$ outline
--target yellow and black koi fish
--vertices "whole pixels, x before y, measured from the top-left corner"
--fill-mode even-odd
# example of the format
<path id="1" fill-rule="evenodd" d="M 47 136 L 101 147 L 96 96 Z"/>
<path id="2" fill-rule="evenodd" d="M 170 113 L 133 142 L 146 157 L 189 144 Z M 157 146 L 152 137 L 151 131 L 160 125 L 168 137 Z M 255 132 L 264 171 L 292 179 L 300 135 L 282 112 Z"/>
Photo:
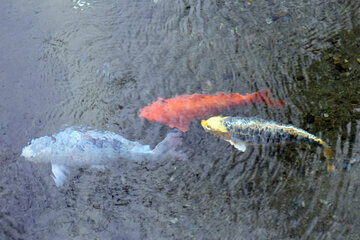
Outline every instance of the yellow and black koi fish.
<path id="1" fill-rule="evenodd" d="M 216 116 L 217 117 L 212 117 L 206 120 L 202 120 L 201 124 L 205 130 L 224 139 L 234 146 L 234 147 L 243 152 L 246 150 L 246 144 L 253 143 L 263 144 L 285 142 L 299 142 L 311 145 L 321 145 L 324 149 L 324 155 L 327 160 L 327 167 L 328 171 L 333 171 L 336 167 L 328 161 L 333 160 L 335 155 L 329 145 L 319 138 L 301 129 L 288 124 L 284 124 L 257 118 L 224 117 Z"/>

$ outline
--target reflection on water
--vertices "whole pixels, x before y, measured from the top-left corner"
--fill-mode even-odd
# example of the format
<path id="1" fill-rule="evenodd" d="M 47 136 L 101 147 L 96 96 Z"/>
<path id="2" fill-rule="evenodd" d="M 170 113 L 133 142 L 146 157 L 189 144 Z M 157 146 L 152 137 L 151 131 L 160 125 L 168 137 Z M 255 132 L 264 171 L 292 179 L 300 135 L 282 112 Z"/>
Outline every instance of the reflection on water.
<path id="1" fill-rule="evenodd" d="M 30 1 L 16 0 L 17 4 L 7 4 L 1 18 L 6 20 L 0 31 L 7 34 L 2 41 L 11 47 L 1 50 L 6 58 L 0 60 L 1 99 L 0 108 L 1 159 L 0 172 L 0 238 L 28 238 L 81 239 L 85 237 L 104 239 L 199 239 L 208 238 L 231 239 L 299 238 L 324 239 L 358 238 L 359 234 L 359 130 L 359 73 L 360 64 L 359 1 L 264 1 L 133 1 L 65 1 L 58 3 L 44 1 L 40 4 Z M 166 159 L 138 164 L 123 160 L 110 169 L 80 169 L 71 174 L 71 181 L 58 190 L 49 176 L 50 165 L 29 163 L 18 157 L 22 146 L 32 138 L 51 134 L 68 125 L 80 125 L 116 132 L 129 139 L 154 146 L 170 131 L 168 127 L 138 118 L 139 110 L 159 97 L 168 98 L 181 94 L 227 92 L 253 92 L 266 88 L 273 88 L 275 95 L 287 102 L 283 109 L 260 105 L 234 109 L 223 114 L 237 116 L 254 116 L 292 124 L 322 138 L 336 149 L 337 172 L 327 173 L 321 149 L 294 144 L 249 147 L 245 153 L 240 153 L 227 143 L 205 133 L 198 122 L 192 122 L 188 132 L 183 135 L 184 148 L 190 160 Z M 35 46 L 34 50 L 26 51 L 27 46 Z"/>

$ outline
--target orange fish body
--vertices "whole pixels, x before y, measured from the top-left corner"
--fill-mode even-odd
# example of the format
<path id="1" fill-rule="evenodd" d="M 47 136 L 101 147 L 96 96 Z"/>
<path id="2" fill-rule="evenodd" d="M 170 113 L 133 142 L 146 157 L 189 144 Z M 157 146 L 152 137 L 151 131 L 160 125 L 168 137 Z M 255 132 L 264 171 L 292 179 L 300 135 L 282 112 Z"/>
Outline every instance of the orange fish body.
<path id="1" fill-rule="evenodd" d="M 233 107 L 240 106 L 244 107 L 254 103 L 260 103 L 272 106 L 283 106 L 284 102 L 280 99 L 278 101 L 270 99 L 268 90 L 263 90 L 250 94 L 242 95 L 238 93 L 225 94 L 221 92 L 214 95 L 197 94 L 176 96 L 176 97 L 169 99 L 157 98 L 159 99 L 150 105 L 143 108 L 138 116 L 144 118 L 152 122 L 160 122 L 173 128 L 174 127 L 179 129 L 180 131 L 185 132 L 188 130 L 188 126 L 192 120 L 199 120 L 208 118 L 219 114 Z"/>

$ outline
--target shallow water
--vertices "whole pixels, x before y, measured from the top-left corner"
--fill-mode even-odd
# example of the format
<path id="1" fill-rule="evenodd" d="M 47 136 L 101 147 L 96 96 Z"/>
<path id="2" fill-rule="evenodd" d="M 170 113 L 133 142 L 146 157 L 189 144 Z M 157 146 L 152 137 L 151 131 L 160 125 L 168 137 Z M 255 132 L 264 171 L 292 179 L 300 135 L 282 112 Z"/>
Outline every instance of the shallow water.
<path id="1" fill-rule="evenodd" d="M 267 1 L 263 0 L 235 1 L 119 1 L 30 1 L 16 0 L 4 4 L 0 10 L 1 53 L 0 64 L 0 239 L 273 239 L 356 239 L 360 237 L 359 139 L 360 89 L 360 14 L 358 1 L 333 0 L 299 1 Z M 169 127 L 137 118 L 140 109 L 160 97 L 167 98 L 182 94 L 228 92 L 254 92 L 266 88 L 273 88 L 275 97 L 283 98 L 287 106 L 280 108 L 258 105 L 230 110 L 225 115 L 254 116 L 293 124 L 323 138 L 336 150 L 337 170 L 333 173 L 327 173 L 321 149 L 295 144 L 250 147 L 245 153 L 240 153 L 226 142 L 204 132 L 198 121 L 191 123 L 189 131 L 183 134 L 184 149 L 190 160 L 167 159 L 139 164 L 124 160 L 107 169 L 75 169 L 63 187 L 57 189 L 50 176 L 50 166 L 46 164 L 33 164 L 19 157 L 22 147 L 33 138 L 52 134 L 67 126 L 78 125 L 116 132 L 129 139 L 154 146 L 170 131 Z"/>

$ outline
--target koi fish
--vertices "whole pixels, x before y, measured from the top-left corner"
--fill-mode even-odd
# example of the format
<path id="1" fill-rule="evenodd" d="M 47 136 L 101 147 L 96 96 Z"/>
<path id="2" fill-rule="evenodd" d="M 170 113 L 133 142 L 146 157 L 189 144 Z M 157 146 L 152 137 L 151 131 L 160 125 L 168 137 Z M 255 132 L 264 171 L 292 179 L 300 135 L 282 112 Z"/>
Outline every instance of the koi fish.
<path id="1" fill-rule="evenodd" d="M 286 124 L 284 124 L 257 118 L 224 117 L 216 116 L 217 117 L 212 117 L 206 120 L 202 120 L 201 124 L 205 130 L 222 138 L 227 141 L 240 151 L 244 152 L 246 149 L 246 145 L 250 143 L 256 143 L 261 144 L 285 142 L 298 142 L 305 143 L 309 145 L 321 145 L 324 149 L 323 153 L 327 160 L 327 167 L 328 171 L 333 171 L 336 167 L 328 161 L 333 159 L 335 155 L 329 145 L 319 138 L 309 133 L 302 129 Z"/>
<path id="2" fill-rule="evenodd" d="M 172 128 L 176 128 L 183 132 L 188 131 L 188 126 L 192 120 L 199 120 L 211 117 L 212 116 L 217 115 L 230 108 L 238 106 L 242 106 L 244 107 L 254 103 L 260 103 L 272 106 L 283 106 L 284 102 L 280 99 L 278 100 L 274 100 L 269 97 L 269 90 L 262 90 L 251 94 L 241 95 L 237 93 L 226 94 L 221 92 L 214 95 L 197 94 L 176 96 L 175 98 L 168 99 L 158 98 L 158 100 L 140 110 L 139 117 L 144 118 L 152 122 L 160 122 Z"/>
<path id="3" fill-rule="evenodd" d="M 53 135 L 33 139 L 29 145 L 23 148 L 21 156 L 30 161 L 37 163 L 51 163 L 52 167 L 52 176 L 57 187 L 62 186 L 66 178 L 70 173 L 69 167 L 82 167 L 87 166 L 101 168 L 113 161 L 123 158 L 139 162 L 146 160 L 154 160 L 165 154 L 174 157 L 183 159 L 187 157 L 181 152 L 175 151 L 175 147 L 181 144 L 180 132 L 172 131 L 152 150 L 149 145 L 143 145 L 135 141 L 130 141 L 115 133 L 106 131 L 102 132 L 71 127 Z"/>

